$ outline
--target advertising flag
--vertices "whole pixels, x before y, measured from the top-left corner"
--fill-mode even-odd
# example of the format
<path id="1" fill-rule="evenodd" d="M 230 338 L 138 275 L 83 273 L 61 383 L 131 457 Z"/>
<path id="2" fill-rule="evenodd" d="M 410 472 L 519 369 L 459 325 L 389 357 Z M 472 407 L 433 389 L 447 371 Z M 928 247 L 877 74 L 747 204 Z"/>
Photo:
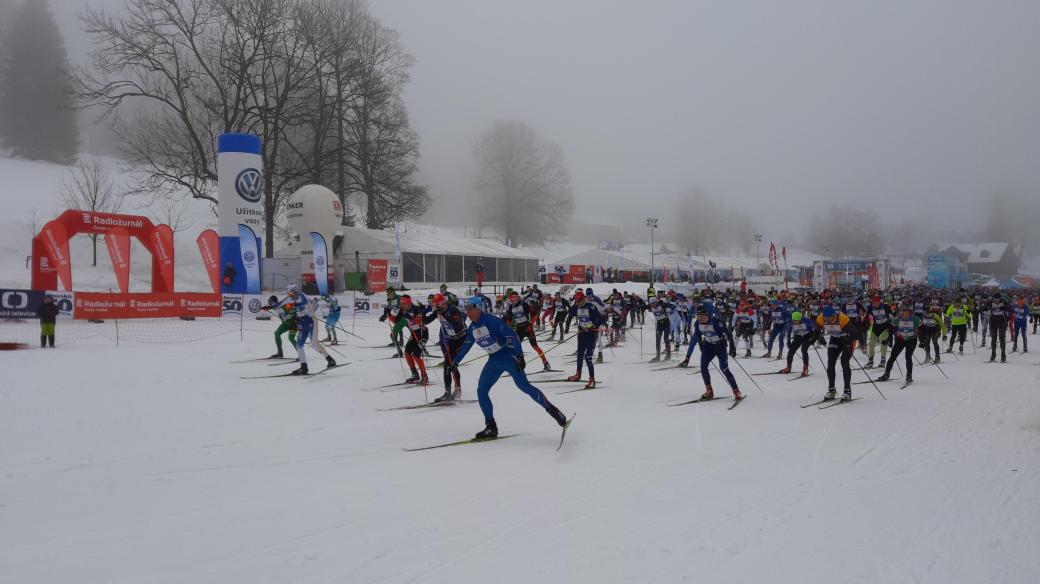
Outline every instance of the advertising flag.
<path id="1" fill-rule="evenodd" d="M 321 296 L 325 296 L 329 294 L 328 285 L 328 269 L 327 246 L 324 237 L 319 233 L 315 232 L 311 232 L 313 255 L 314 273 L 317 287 Z"/>
<path id="2" fill-rule="evenodd" d="M 209 277 L 214 292 L 219 294 L 220 290 L 219 235 L 211 229 L 207 229 L 200 233 L 197 239 L 197 243 L 199 248 L 203 264 Z"/>
<path id="3" fill-rule="evenodd" d="M 120 292 L 124 294 L 128 293 L 129 277 L 130 266 L 129 262 L 130 242 L 129 236 L 125 229 L 118 228 L 109 232 L 104 235 L 104 241 L 109 254 L 111 263 L 115 272 L 117 282 Z"/>
<path id="4" fill-rule="evenodd" d="M 242 224 L 238 224 L 239 236 L 239 246 L 242 264 L 246 278 L 246 294 L 260 294 L 260 279 L 259 252 L 257 244 L 257 239 L 252 229 L 248 225 Z"/>

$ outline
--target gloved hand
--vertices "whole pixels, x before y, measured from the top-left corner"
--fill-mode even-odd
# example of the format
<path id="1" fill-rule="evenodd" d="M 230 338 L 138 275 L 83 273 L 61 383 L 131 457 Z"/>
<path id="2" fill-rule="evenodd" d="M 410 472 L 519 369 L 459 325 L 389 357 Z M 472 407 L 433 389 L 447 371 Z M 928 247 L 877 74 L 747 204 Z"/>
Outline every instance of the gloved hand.
<path id="1" fill-rule="evenodd" d="M 526 367 L 526 362 L 523 354 L 515 356 L 515 360 L 517 367 L 518 371 L 524 371 Z"/>
<path id="2" fill-rule="evenodd" d="M 730 352 L 729 350 L 729 355 L 731 358 L 735 358 L 737 354 L 735 347 L 731 347 Z"/>
<path id="3" fill-rule="evenodd" d="M 379 317 L 379 322 L 384 322 L 387 320 L 387 316 L 388 315 L 384 314 Z"/>
<path id="4" fill-rule="evenodd" d="M 683 368 L 684 368 L 688 367 L 689 361 L 689 359 L 683 359 L 678 365 L 678 367 Z"/>

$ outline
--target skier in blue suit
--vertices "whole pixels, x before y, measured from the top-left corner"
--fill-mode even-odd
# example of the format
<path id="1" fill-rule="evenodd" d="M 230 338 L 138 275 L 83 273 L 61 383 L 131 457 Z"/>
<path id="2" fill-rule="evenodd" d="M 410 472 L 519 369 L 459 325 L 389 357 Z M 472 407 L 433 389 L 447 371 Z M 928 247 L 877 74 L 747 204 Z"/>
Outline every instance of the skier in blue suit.
<path id="1" fill-rule="evenodd" d="M 479 377 L 477 390 L 478 402 L 485 418 L 485 429 L 475 435 L 475 440 L 490 440 L 498 437 L 498 431 L 489 394 L 490 390 L 504 372 L 513 378 L 517 387 L 545 409 L 563 428 L 568 421 L 563 413 L 547 399 L 544 393 L 530 383 L 524 372 L 526 364 L 519 339 L 514 331 L 500 318 L 485 312 L 481 296 L 473 296 L 465 301 L 466 314 L 470 321 L 466 334 L 466 339 L 450 368 L 456 368 L 463 360 L 474 343 L 486 351 L 489 357 Z"/>

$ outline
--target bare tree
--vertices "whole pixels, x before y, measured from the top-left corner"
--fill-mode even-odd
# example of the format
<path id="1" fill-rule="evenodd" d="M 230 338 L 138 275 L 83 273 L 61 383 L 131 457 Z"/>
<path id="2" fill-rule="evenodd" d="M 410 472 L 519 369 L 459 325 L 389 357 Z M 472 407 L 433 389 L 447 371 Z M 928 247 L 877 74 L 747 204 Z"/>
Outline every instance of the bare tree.
<path id="1" fill-rule="evenodd" d="M 475 145 L 474 150 L 478 165 L 477 187 L 482 196 L 480 208 L 482 221 L 500 231 L 512 246 L 527 242 L 542 242 L 548 237 L 562 232 L 574 209 L 574 204 L 569 172 L 565 165 L 562 149 L 556 144 L 542 137 L 528 124 L 518 121 L 499 121 L 486 130 Z"/>
<path id="2" fill-rule="evenodd" d="M 62 179 L 60 186 L 60 193 L 67 209 L 71 209 L 105 213 L 118 213 L 123 205 L 123 195 L 116 191 L 113 180 L 102 162 L 96 158 L 81 157 L 67 178 Z M 93 266 L 97 266 L 97 234 L 88 235 L 92 243 Z"/>
<path id="3" fill-rule="evenodd" d="M 155 205 L 150 207 L 152 214 L 160 223 L 168 225 L 174 233 L 178 233 L 191 227 L 192 223 L 186 219 L 189 199 L 177 196 L 171 196 L 159 199 Z"/>
<path id="4" fill-rule="evenodd" d="M 350 119 L 344 127 L 353 150 L 348 158 L 356 189 L 366 198 L 365 217 L 366 226 L 373 229 L 385 228 L 397 220 L 421 216 L 429 208 L 430 200 L 427 187 L 413 182 L 419 156 L 419 142 L 417 134 L 411 129 L 400 92 L 409 78 L 409 71 L 415 60 L 401 48 L 398 33 L 369 18 L 362 25 L 354 38 L 353 51 L 357 59 L 353 87 L 344 112 Z"/>

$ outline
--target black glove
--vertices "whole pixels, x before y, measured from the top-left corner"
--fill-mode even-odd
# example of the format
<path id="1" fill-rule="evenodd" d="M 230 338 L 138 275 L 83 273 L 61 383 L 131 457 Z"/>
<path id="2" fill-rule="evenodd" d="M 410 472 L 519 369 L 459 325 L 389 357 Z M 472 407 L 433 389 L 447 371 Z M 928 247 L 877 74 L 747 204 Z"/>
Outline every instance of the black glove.
<path id="1" fill-rule="evenodd" d="M 729 354 L 730 357 L 735 358 L 737 354 L 735 347 L 731 347 Z"/>
<path id="2" fill-rule="evenodd" d="M 515 356 L 515 360 L 517 367 L 518 371 L 524 371 L 526 367 L 526 362 L 524 356 L 522 354 Z"/>
<path id="3" fill-rule="evenodd" d="M 683 368 L 684 368 L 688 367 L 689 361 L 689 359 L 683 359 L 678 365 L 678 367 Z"/>
<path id="4" fill-rule="evenodd" d="M 378 319 L 380 323 L 381 322 L 385 322 L 387 320 L 387 316 L 388 315 L 384 314 Z"/>

